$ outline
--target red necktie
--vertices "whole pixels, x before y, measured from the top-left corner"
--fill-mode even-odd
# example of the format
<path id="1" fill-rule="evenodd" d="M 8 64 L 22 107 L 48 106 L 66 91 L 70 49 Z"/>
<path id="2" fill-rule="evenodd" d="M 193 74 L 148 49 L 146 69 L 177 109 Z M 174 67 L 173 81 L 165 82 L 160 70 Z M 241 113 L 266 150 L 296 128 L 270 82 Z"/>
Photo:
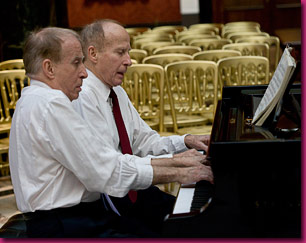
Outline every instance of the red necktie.
<path id="1" fill-rule="evenodd" d="M 123 154 L 133 154 L 128 136 L 122 117 L 118 100 L 116 93 L 111 88 L 110 97 L 111 98 L 112 98 L 113 109 L 113 113 L 115 120 L 119 136 L 121 149 Z M 137 198 L 137 192 L 133 190 L 130 190 L 128 194 L 130 199 L 133 203 L 136 202 Z"/>

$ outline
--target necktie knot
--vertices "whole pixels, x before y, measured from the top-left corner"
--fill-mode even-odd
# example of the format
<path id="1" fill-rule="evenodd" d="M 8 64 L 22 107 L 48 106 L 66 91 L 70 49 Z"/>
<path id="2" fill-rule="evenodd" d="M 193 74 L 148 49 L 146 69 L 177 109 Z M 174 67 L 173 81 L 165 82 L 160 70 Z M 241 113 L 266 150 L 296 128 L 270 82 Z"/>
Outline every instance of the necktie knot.
<path id="1" fill-rule="evenodd" d="M 117 96 L 113 89 L 111 87 L 110 92 L 110 93 L 109 97 L 113 99 L 117 99 Z"/>

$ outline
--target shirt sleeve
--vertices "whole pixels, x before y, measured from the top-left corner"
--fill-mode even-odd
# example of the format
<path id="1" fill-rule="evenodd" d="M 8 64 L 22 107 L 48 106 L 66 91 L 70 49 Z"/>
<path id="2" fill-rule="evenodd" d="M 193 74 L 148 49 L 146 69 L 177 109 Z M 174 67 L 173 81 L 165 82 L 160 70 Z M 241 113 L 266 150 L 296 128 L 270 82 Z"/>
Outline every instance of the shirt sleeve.
<path id="1" fill-rule="evenodd" d="M 53 152 L 52 156 L 60 163 L 69 170 L 81 181 L 88 191 L 97 192 L 104 192 L 110 195 L 115 196 L 122 197 L 131 189 L 145 189 L 151 185 L 153 177 L 153 169 L 150 163 L 150 158 L 140 158 L 136 156 L 128 155 L 124 155 L 115 151 L 109 144 L 108 135 L 98 137 L 81 117 L 72 107 L 71 103 L 65 100 L 61 100 L 57 99 L 52 101 L 44 112 L 45 116 L 45 122 L 43 128 L 48 135 L 47 142 Z M 136 160 L 140 160 L 139 164 Z"/>

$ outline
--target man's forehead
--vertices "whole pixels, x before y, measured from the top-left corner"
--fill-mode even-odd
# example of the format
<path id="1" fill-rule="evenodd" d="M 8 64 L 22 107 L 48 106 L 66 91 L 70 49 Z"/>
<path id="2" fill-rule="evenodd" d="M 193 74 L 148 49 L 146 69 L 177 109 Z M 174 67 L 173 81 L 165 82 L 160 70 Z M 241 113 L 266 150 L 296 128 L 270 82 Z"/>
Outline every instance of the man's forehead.
<path id="1" fill-rule="evenodd" d="M 69 58 L 69 59 L 82 58 L 83 56 L 82 48 L 80 43 L 75 37 L 74 41 L 73 39 L 65 41 L 63 44 L 62 49 L 63 56 Z"/>

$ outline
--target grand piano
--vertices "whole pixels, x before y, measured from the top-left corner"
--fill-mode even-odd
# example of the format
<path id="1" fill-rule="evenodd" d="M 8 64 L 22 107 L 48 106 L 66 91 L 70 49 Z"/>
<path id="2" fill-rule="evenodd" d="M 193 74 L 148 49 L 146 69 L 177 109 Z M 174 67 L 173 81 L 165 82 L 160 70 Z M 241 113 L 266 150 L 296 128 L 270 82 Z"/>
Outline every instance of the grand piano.
<path id="1" fill-rule="evenodd" d="M 263 85 L 249 86 L 223 87 L 223 99 L 219 101 L 213 125 L 208 153 L 214 175 L 214 185 L 204 181 L 196 183 L 191 201 L 190 210 L 184 213 L 173 213 L 167 216 L 164 222 L 163 232 L 164 237 L 215 238 L 301 238 L 301 232 L 301 88 L 300 84 L 290 85 L 284 98 L 282 108 L 277 115 L 273 112 L 262 127 L 253 126 L 250 122 L 261 98 L 268 86 Z"/>

